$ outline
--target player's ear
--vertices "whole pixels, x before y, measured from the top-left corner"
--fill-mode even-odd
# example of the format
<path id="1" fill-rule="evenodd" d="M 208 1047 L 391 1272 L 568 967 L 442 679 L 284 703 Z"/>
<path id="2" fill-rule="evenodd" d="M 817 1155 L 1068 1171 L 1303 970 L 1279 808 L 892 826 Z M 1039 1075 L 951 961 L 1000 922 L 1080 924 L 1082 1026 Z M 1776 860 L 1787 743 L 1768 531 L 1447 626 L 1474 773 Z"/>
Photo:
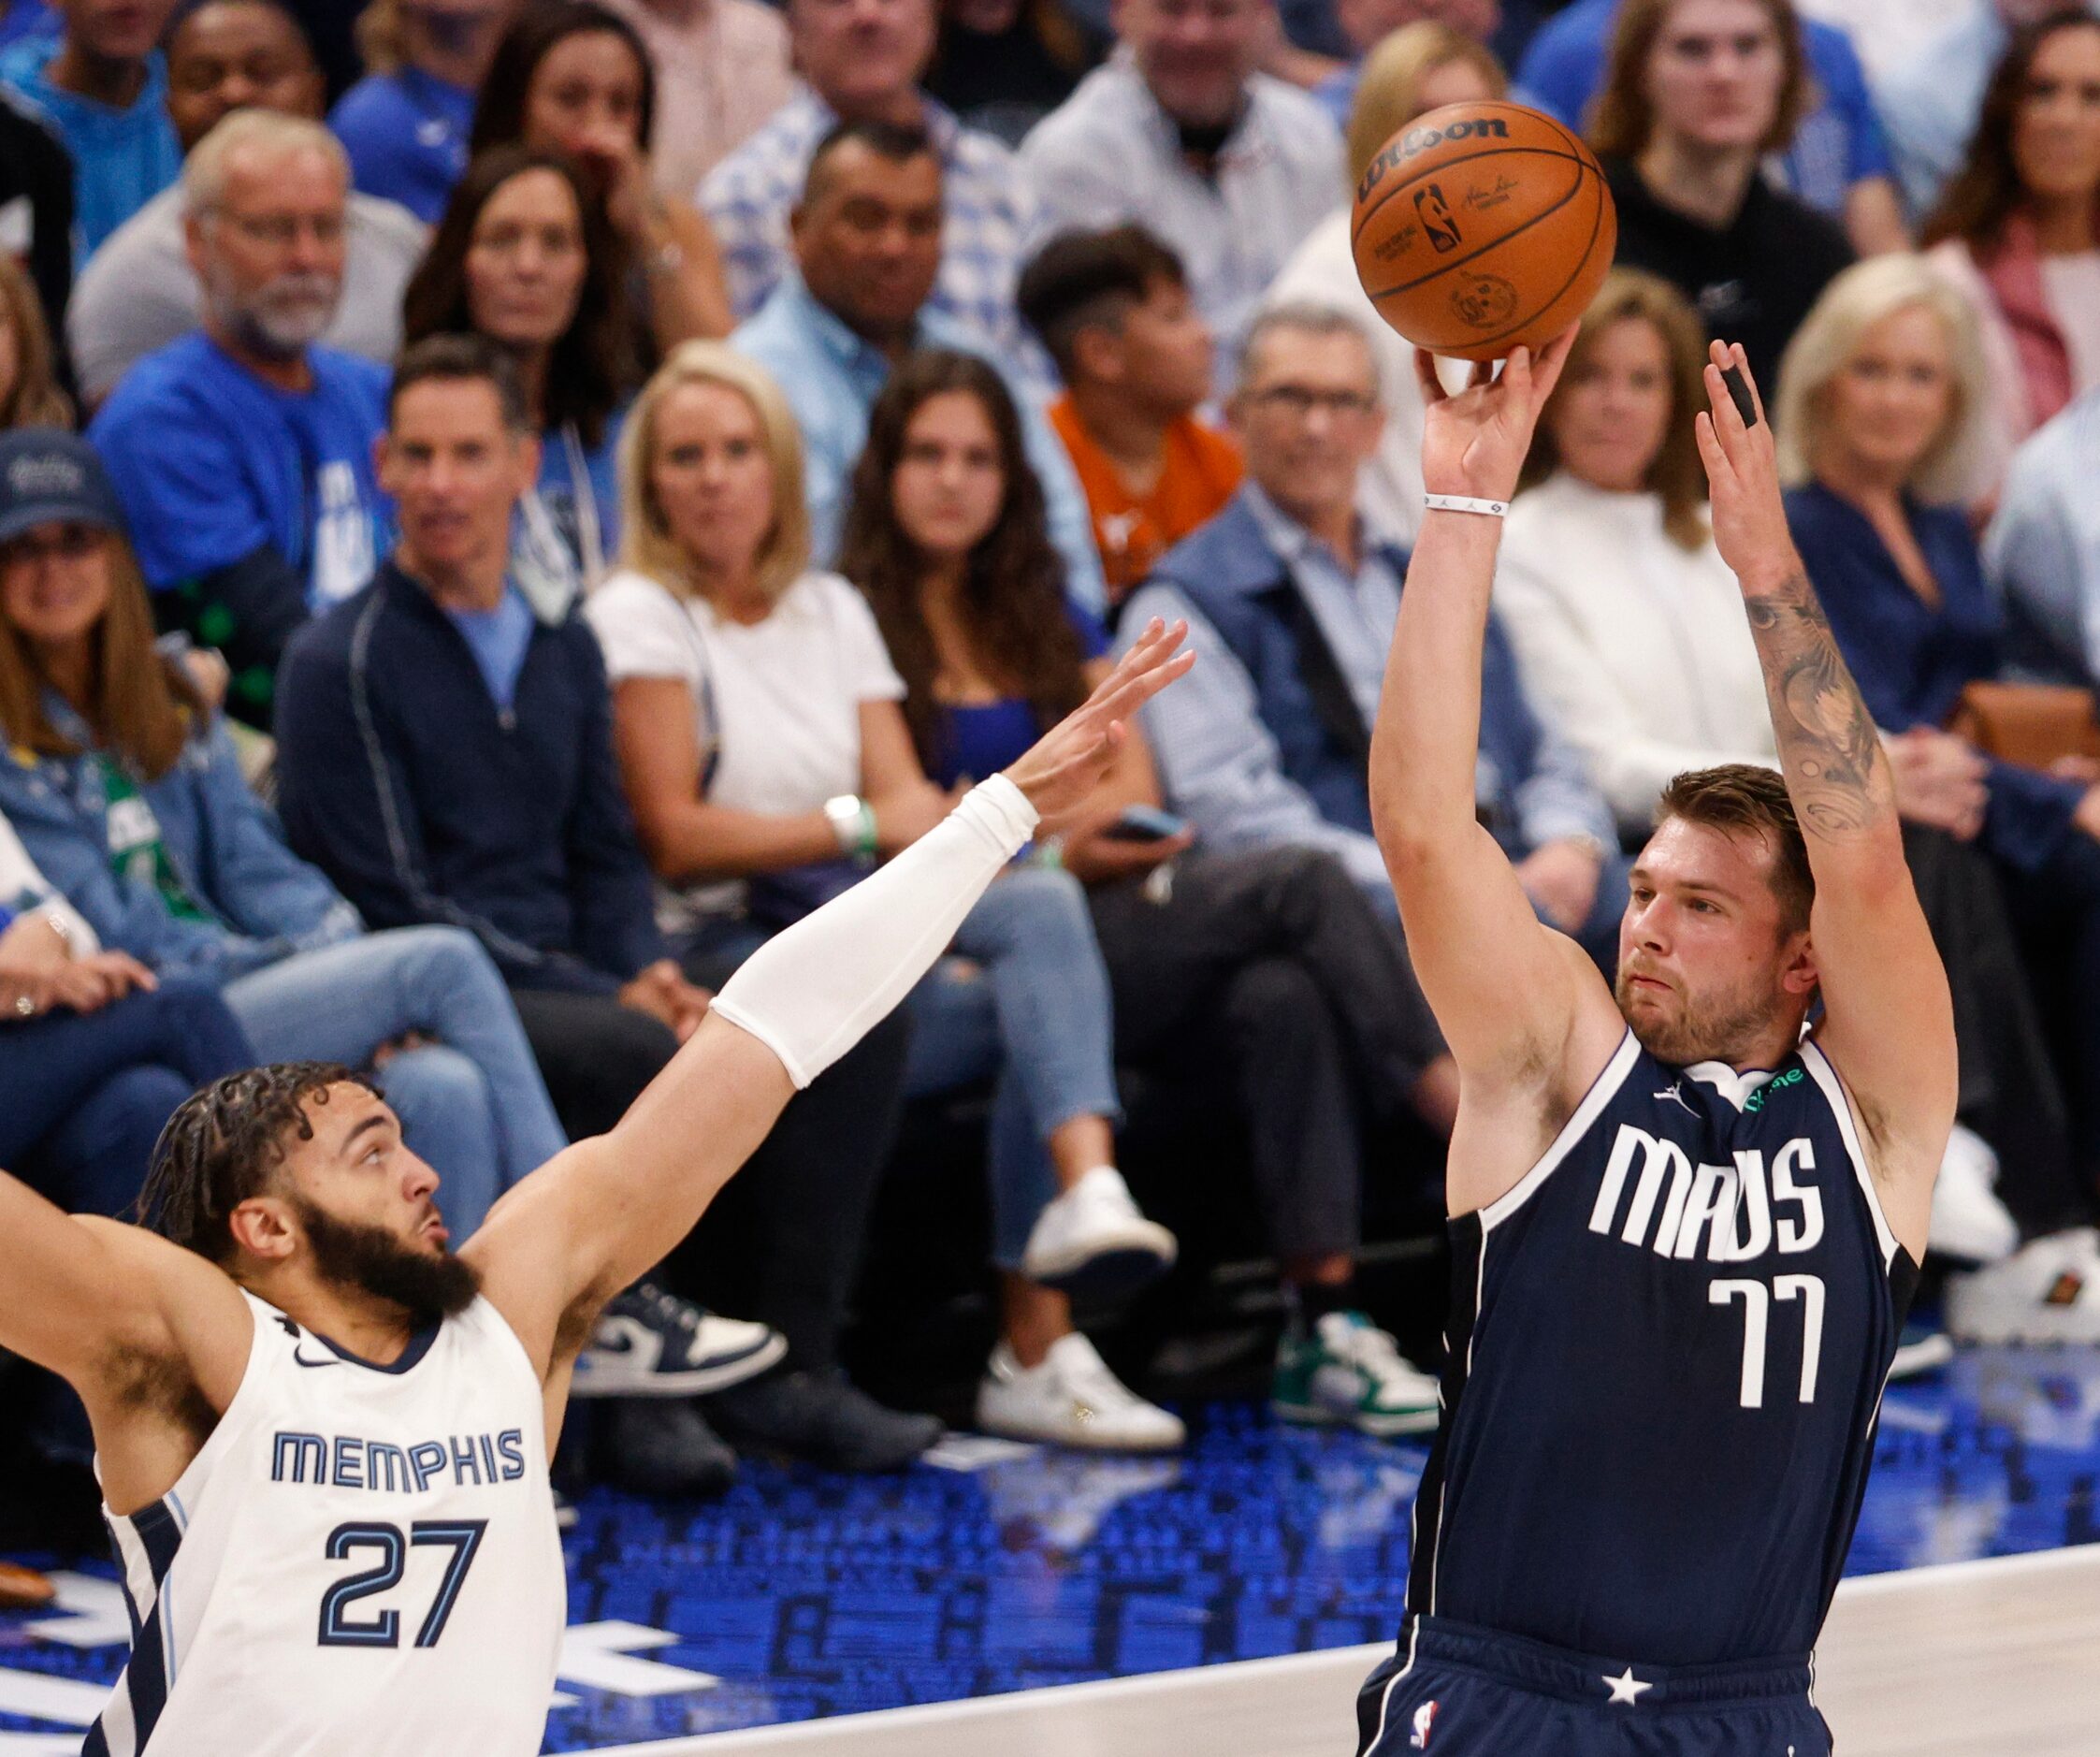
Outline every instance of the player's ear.
<path id="1" fill-rule="evenodd" d="M 228 1231 L 237 1248 L 264 1261 L 282 1261 L 297 1248 L 300 1236 L 289 1204 L 277 1196 L 255 1196 L 239 1202 L 230 1212 L 227 1220 Z"/>
<path id="2" fill-rule="evenodd" d="M 1819 985 L 1820 978 L 1809 930 L 1803 929 L 1788 936 L 1786 953 L 1782 967 L 1782 986 L 1789 995 L 1812 996 Z"/>

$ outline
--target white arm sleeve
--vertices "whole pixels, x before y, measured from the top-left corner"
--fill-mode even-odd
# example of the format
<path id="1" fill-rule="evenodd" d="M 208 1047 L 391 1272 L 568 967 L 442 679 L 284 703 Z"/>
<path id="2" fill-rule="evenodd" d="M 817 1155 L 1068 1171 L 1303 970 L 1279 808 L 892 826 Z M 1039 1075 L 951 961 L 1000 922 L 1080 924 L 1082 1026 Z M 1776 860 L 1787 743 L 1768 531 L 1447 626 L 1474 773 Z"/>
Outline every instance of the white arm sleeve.
<path id="1" fill-rule="evenodd" d="M 805 1088 L 904 999 L 946 949 L 967 913 L 1034 832 L 1038 815 L 1007 777 L 997 774 L 975 788 L 942 823 L 874 874 L 763 945 L 732 976 L 714 1000 L 713 1011 L 760 1039 L 775 1053 L 797 1088 Z"/>

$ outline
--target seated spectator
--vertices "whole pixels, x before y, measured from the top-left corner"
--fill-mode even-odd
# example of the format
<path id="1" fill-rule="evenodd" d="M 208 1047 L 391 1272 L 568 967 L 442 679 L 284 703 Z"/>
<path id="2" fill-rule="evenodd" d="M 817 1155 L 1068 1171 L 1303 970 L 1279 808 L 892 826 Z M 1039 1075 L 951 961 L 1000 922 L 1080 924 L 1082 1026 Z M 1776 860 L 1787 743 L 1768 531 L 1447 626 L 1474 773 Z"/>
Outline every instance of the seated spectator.
<path id="1" fill-rule="evenodd" d="M 627 477 L 635 523 L 632 564 L 594 595 L 587 612 L 607 655 L 625 781 L 658 875 L 688 926 L 687 947 L 739 963 L 780 925 L 849 885 L 862 871 L 942 821 L 952 800 L 920 771 L 897 699 L 904 693 L 866 604 L 843 578 L 809 569 L 792 415 L 764 370 L 725 349 L 693 346 L 670 360 L 639 402 Z M 948 959 L 915 991 L 907 1092 L 930 1096 L 996 1076 L 988 1158 L 1006 1319 L 988 1383 L 1001 1386 L 979 1423 L 1016 1437 L 1123 1449 L 1179 1445 L 1182 1424 L 1127 1392 L 1074 1329 L 1063 1286 L 1122 1293 L 1164 1271 L 1174 1256 L 1173 1236 L 1140 1217 L 1115 1166 L 1116 1101 L 1108 980 L 1079 886 L 1069 874 L 1043 866 L 1008 872 L 965 917 Z"/>
<path id="2" fill-rule="evenodd" d="M 503 144 L 566 153 L 577 162 L 591 207 L 625 247 L 639 325 L 660 353 L 689 338 L 724 336 L 733 324 L 716 233 L 687 193 L 665 194 L 653 177 L 649 156 L 659 109 L 649 54 L 632 26 L 591 0 L 535 0 L 504 33 L 474 118 L 470 150 L 477 156 Z"/>
<path id="3" fill-rule="evenodd" d="M 48 330 L 54 336 L 62 333 L 73 279 L 73 169 L 71 158 L 54 127 L 33 107 L 0 84 L 0 252 L 23 265 L 35 283 Z"/>
<path id="4" fill-rule="evenodd" d="M 372 0 L 358 18 L 357 36 L 368 73 L 340 97 L 327 123 L 343 143 L 357 190 L 404 206 L 426 224 L 435 224 L 466 164 L 477 97 L 514 6 L 513 0 L 450 0 L 442 7 L 415 4 L 413 0 Z"/>
<path id="5" fill-rule="evenodd" d="M 1922 230 L 1930 259 L 1965 296 L 1979 318 L 1991 397 L 1985 411 L 1986 447 L 1974 494 L 1982 499 L 1993 491 L 2014 447 L 2081 393 L 2100 385 L 2100 19 L 2074 7 L 2016 34 L 1991 80 L 1966 156 Z"/>
<path id="6" fill-rule="evenodd" d="M 122 1217 L 139 1198 L 159 1134 L 177 1107 L 198 1086 L 252 1064 L 254 1056 L 238 1022 L 210 985 L 180 980 L 161 986 L 149 969 L 123 952 L 103 951 L 92 928 L 45 880 L 5 820 L 0 818 L 0 1163 L 67 1212 Z M 48 1459 L 88 1466 L 94 1447 L 84 1410 L 69 1388 L 48 1374 L 28 1371 L 25 1383 L 9 1382 L 6 1391 L 36 1450 Z M 0 581 L 7 577 L 6 541 L 0 538 Z M 8 1583 L 0 1579 L 0 1604 L 7 1601 Z"/>
<path id="7" fill-rule="evenodd" d="M 2093 489 L 2100 475 L 2100 390 L 2086 392 L 2023 443 L 2012 458 L 1983 547 L 1988 574 L 2007 616 L 2007 657 L 2022 670 L 2054 681 L 2100 688 L 2100 497 Z"/>
<path id="8" fill-rule="evenodd" d="M 935 41 L 935 0 L 895 0 L 873 7 L 846 0 L 789 0 L 786 7 L 800 85 L 771 120 L 707 176 L 698 195 L 721 240 L 731 304 L 739 319 L 751 317 L 792 271 L 799 251 L 790 234 L 819 147 L 843 123 L 881 123 L 921 132 L 936 158 L 945 211 L 934 239 L 935 280 L 928 302 L 940 320 L 964 327 L 1046 399 L 1055 386 L 1048 364 L 1018 319 L 1013 299 L 1021 267 L 1045 226 L 1040 200 L 1008 148 L 990 135 L 964 126 L 920 86 Z"/>
<path id="9" fill-rule="evenodd" d="M 1456 1069 L 1396 942 L 1332 857 L 1302 847 L 1193 853 L 1186 831 L 1129 837 L 1120 821 L 1133 807 L 1157 813 L 1162 798 L 1151 755 L 1134 727 L 1114 769 L 1070 816 L 1056 823 L 1065 874 L 1082 880 L 1112 982 L 1118 1059 L 1156 1065 L 1210 1033 L 1221 1044 L 1250 1148 L 1265 1227 L 1281 1258 L 1293 1316 L 1277 1356 L 1273 1404 L 1284 1420 L 1344 1421 L 1379 1434 L 1433 1427 L 1438 1390 L 1356 1307 L 1354 1290 L 1367 1122 L 1413 1108 L 1446 1136 L 1456 1109 Z M 1065 598 L 1010 397 L 995 371 L 973 356 L 930 351 L 905 362 L 879 398 L 856 481 L 841 566 L 868 595 L 906 687 L 898 725 L 936 783 L 948 789 L 1007 765 L 1108 673 L 1108 643 L 1093 619 Z M 1037 1299 L 1037 1321 L 1015 1324 L 978 1392 L 978 1425 L 1026 1435 L 1099 1365 L 1083 1343 L 1055 1341 L 1039 1363 L 1023 1341 L 1070 1329 L 1068 1314 Z M 1002 1236 L 1001 1265 L 1012 1269 L 1018 1228 Z M 1028 1309 L 1017 1286 L 1008 1314 Z"/>
<path id="10" fill-rule="evenodd" d="M 1797 200 L 1839 223 L 1861 255 L 1907 248 L 1909 240 L 1888 146 L 1854 43 L 1844 30 L 1811 17 L 1802 17 L 1782 0 L 1767 9 L 1797 32 L 1813 85 L 1790 141 L 1767 166 Z M 1580 131 L 1605 71 L 1609 45 L 1621 0 L 1577 0 L 1541 27 L 1517 70 L 1515 83 L 1522 97 Z"/>
<path id="11" fill-rule="evenodd" d="M 445 921 L 476 934 L 501 968 L 561 1120 L 572 1138 L 606 1132 L 698 1026 L 709 997 L 673 959 L 654 915 L 650 875 L 619 789 L 603 666 L 596 641 L 573 605 L 555 620 L 540 619 L 505 578 L 514 503 L 538 475 L 538 443 L 507 356 L 480 337 L 435 337 L 413 346 L 396 370 L 379 467 L 399 507 L 400 544 L 366 589 L 305 628 L 288 649 L 279 761 L 283 818 L 294 846 L 318 862 L 378 924 Z M 888 1020 L 790 1104 L 733 1192 L 716 1203 L 701 1234 L 727 1228 L 746 1304 L 787 1338 L 787 1370 L 745 1388 L 732 1407 L 740 1431 L 765 1445 L 847 1469 L 901 1468 L 940 1436 L 937 1421 L 885 1410 L 847 1383 L 836 1367 L 836 1345 L 873 1194 L 894 1133 L 909 1024 Z M 609 1451 L 620 1480 L 638 1490 L 693 1493 L 726 1484 L 735 1460 L 691 1405 L 621 1403 Z M 684 1356 L 693 1344 L 689 1312 L 684 1338 L 674 1318 L 656 1325 L 659 1345 Z"/>
<path id="12" fill-rule="evenodd" d="M 261 111 L 231 114 L 193 151 L 184 169 L 185 249 L 204 297 L 200 328 L 140 359 L 102 407 L 89 432 L 115 481 L 161 627 L 183 631 L 223 653 L 234 672 L 228 711 L 265 731 L 269 725 L 276 667 L 286 638 L 310 614 L 355 591 L 371 573 L 383 504 L 371 466 L 371 446 L 384 424 L 384 372 L 375 363 L 317 345 L 338 307 L 343 276 L 348 176 L 340 143 L 311 121 Z"/>
<path id="13" fill-rule="evenodd" d="M 1637 270 L 1615 270 L 1586 314 L 1576 344 L 1545 407 L 1502 540 L 1495 586 L 1497 607 L 1539 710 L 1584 753 L 1629 841 L 1644 840 L 1662 790 L 1678 772 L 1724 763 L 1777 764 L 1764 678 L 1734 576 L 1716 553 L 1707 523 L 1693 418 L 1707 404 L 1702 377 L 1708 346 L 1696 316 L 1669 284 Z M 1909 862 L 1956 997 L 1962 1067 L 1960 1146 L 1949 1152 L 1933 1193 L 1933 1247 L 1969 1260 L 1998 1260 L 2018 1244 L 2014 1213 L 2038 1235 L 2077 1217 L 2064 1097 L 1989 858 L 1968 845 L 1981 828 L 1986 802 L 1984 762 L 1950 734 L 1918 727 L 1888 741 Z M 1989 1183 L 1993 1157 L 2002 1167 L 2003 1205 Z"/>
<path id="14" fill-rule="evenodd" d="M 1964 514 L 1947 501 L 1962 483 L 1987 390 L 1974 318 L 1964 301 L 1920 258 L 1899 254 L 1859 265 L 1831 285 L 1789 351 L 1780 384 L 1776 423 L 1790 528 L 1845 659 L 1884 734 L 1946 729 L 1970 683 L 1998 675 L 2003 625 Z M 2089 1188 L 2100 1168 L 2100 785 L 1991 759 L 1979 843 L 1996 860 L 2028 947 L 2035 984 L 2061 1013 L 2078 1166 Z"/>
<path id="15" fill-rule="evenodd" d="M 1121 0 L 1114 16 L 1122 52 L 1085 78 L 1072 97 L 1030 132 L 1020 158 L 1057 228 L 1101 228 L 1130 222 L 1144 224 L 1180 254 L 1198 309 L 1227 351 L 1236 349 L 1262 295 L 1317 218 L 1331 207 L 1341 165 L 1338 131 L 1310 96 L 1256 69 L 1275 16 L 1270 0 L 1214 0 L 1195 9 L 1166 0 Z"/>
<path id="16" fill-rule="evenodd" d="M 1587 138 L 1602 162 L 1618 212 L 1617 265 L 1651 270 L 1675 284 L 1692 301 L 1710 333 L 1741 343 L 1759 383 L 1775 383 L 1780 353 L 1826 283 L 1850 260 L 1851 251 L 1836 225 L 1770 186 L 1759 171 L 1761 156 L 1786 148 L 1809 100 L 1811 82 L 1791 12 L 1783 0 L 1625 0 L 1615 33 L 1605 82 L 1590 113 Z"/>
<path id="17" fill-rule="evenodd" d="M 318 1060 L 378 1067 L 412 1145 L 443 1175 L 446 1221 L 465 1239 L 500 1192 L 566 1145 L 496 973 L 471 939 L 453 928 L 368 936 L 355 912 L 319 874 L 285 850 L 266 810 L 247 789 L 230 742 L 185 671 L 154 654 L 145 596 L 107 476 L 85 442 L 48 429 L 24 429 L 0 440 L 0 723 L 12 756 L 0 766 L 0 806 L 40 871 L 87 921 L 106 948 L 127 954 L 165 980 L 182 978 L 218 990 L 264 1061 Z"/>
<path id="18" fill-rule="evenodd" d="M 12 257 L 0 251 L 0 431 L 25 427 L 71 427 L 72 405 L 55 382 L 51 343 L 35 286 L 23 268 Z"/>
<path id="19" fill-rule="evenodd" d="M 642 39 L 653 65 L 658 94 L 657 125 L 650 152 L 655 186 L 664 196 L 690 204 L 703 178 L 787 103 L 794 91 L 789 31 L 778 8 L 760 0 L 604 0 L 609 8 L 628 22 Z"/>
<path id="20" fill-rule="evenodd" d="M 1129 225 L 1100 233 L 1067 233 L 1052 240 L 1023 272 L 1019 297 L 1022 314 L 1045 343 L 1067 389 L 1047 412 L 1086 493 L 1111 609 L 1147 577 L 1161 553 L 1219 512 L 1238 485 L 1243 468 L 1231 439 L 1196 418 L 1211 391 L 1213 344 L 1209 330 L 1194 308 L 1179 257 L 1140 226 Z"/>
<path id="21" fill-rule="evenodd" d="M 1309 82 L 1273 58 L 1268 69 L 1305 85 L 1346 137 L 1365 61 L 1378 46 L 1396 33 L 1417 24 L 1433 24 L 1479 49 L 1499 68 L 1503 65 L 1499 55 L 1510 33 L 1498 28 L 1494 17 L 1498 0 L 1333 0 L 1334 19 L 1346 51 L 1339 64 L 1320 68 Z M 1279 9 L 1291 11 L 1288 0 Z"/>
<path id="22" fill-rule="evenodd" d="M 1346 136 L 1349 183 L 1339 192 L 1340 200 L 1308 235 L 1267 292 L 1264 305 L 1322 305 L 1353 316 L 1370 338 L 1379 365 L 1385 416 L 1383 438 L 1359 476 L 1360 507 L 1379 529 L 1410 543 L 1422 519 L 1423 400 L 1414 365 L 1415 349 L 1386 324 L 1372 305 L 1356 272 L 1351 240 L 1354 188 L 1388 140 L 1420 114 L 1446 104 L 1501 97 L 1505 86 L 1499 64 L 1471 38 L 1443 23 L 1426 20 L 1405 26 L 1382 41 L 1364 64 Z M 1462 389 L 1468 363 L 1446 359 L 1438 365 L 1447 389 Z"/>
<path id="23" fill-rule="evenodd" d="M 205 298 L 185 249 L 184 195 L 179 186 L 166 189 L 114 232 L 82 270 L 69 309 L 67 336 L 78 382 L 89 405 L 100 404 L 137 360 L 198 327 Z M 191 152 L 229 112 L 250 108 L 320 120 L 322 81 L 298 25 L 277 0 L 205 0 L 180 19 L 168 36 L 169 109 L 183 152 Z M 401 295 L 426 246 L 425 227 L 399 205 L 353 190 L 346 200 L 342 290 L 321 341 L 327 346 L 385 363 L 399 350 Z"/>
<path id="24" fill-rule="evenodd" d="M 760 311 L 732 335 L 731 345 L 765 366 L 788 396 L 802 430 L 814 555 L 823 564 L 835 553 L 848 475 L 864 444 L 869 411 L 893 363 L 913 347 L 934 346 L 984 354 L 1010 371 L 1012 356 L 997 356 L 977 333 L 933 305 L 930 296 L 940 269 L 945 192 L 940 161 L 926 132 L 885 123 L 843 123 L 810 155 L 808 186 L 792 214 L 795 269 L 776 286 Z M 1083 493 L 1056 435 L 1016 384 L 1024 407 L 1031 463 L 1045 484 L 1052 535 L 1066 561 L 1074 595 L 1096 610 L 1104 602 L 1101 565 Z"/>
<path id="25" fill-rule="evenodd" d="M 408 294 L 403 325 L 411 343 L 435 334 L 472 332 L 486 336 L 509 355 L 541 441 L 539 479 L 522 498 L 511 560 L 511 578 L 553 618 L 603 576 L 619 542 L 616 443 L 635 344 L 618 277 L 618 249 L 587 196 L 572 160 L 561 154 L 510 146 L 480 154 L 458 187 Z"/>
<path id="26" fill-rule="evenodd" d="M 1058 0 L 942 0 L 937 45 L 923 83 L 930 95 L 954 112 L 965 127 L 983 131 L 1010 147 L 1018 147 L 1029 129 L 1070 96 L 1080 77 L 1101 61 L 1108 46 L 1106 37 L 1088 29 Z"/>
<path id="27" fill-rule="evenodd" d="M 166 63 L 155 45 L 174 0 L 140 0 L 137 5 L 114 7 L 90 0 L 53 0 L 64 29 L 57 37 L 29 36 L 0 51 L 0 80 L 51 121 L 73 158 L 73 261 L 76 271 L 110 233 L 179 176 L 181 155 L 166 109 L 168 93 Z"/>
<path id="28" fill-rule="evenodd" d="M 1167 800 L 1215 849 L 1296 844 L 1331 850 L 1389 921 L 1398 908 L 1370 826 L 1367 768 L 1369 741 L 1404 578 L 1407 554 L 1357 513 L 1357 476 L 1380 439 L 1379 383 L 1369 338 L 1352 317 L 1324 308 L 1286 306 L 1265 311 L 1248 337 L 1230 413 L 1247 461 L 1248 480 L 1224 513 L 1171 552 L 1124 610 L 1126 631 L 1154 617 L 1187 617 L 1198 662 L 1165 711 L 1148 706 L 1148 727 Z M 1479 816 L 1510 856 L 1542 919 L 1578 939 L 1605 968 L 1614 966 L 1628 882 L 1610 812 L 1571 746 L 1542 725 L 1525 695 L 1506 637 L 1489 621 L 1483 684 Z"/>
<path id="29" fill-rule="evenodd" d="M 1890 138 L 1895 167 L 1912 215 L 1921 218 L 1935 210 L 1945 186 L 1960 167 L 1977 123 L 1987 84 L 2005 54 L 2012 33 L 2063 9 L 2066 0 L 1958 0 L 1954 18 L 1943 19 L 1925 42 L 1876 80 L 1874 94 Z M 1916 0 L 1903 0 L 1904 10 L 1915 19 L 1928 12 Z"/>

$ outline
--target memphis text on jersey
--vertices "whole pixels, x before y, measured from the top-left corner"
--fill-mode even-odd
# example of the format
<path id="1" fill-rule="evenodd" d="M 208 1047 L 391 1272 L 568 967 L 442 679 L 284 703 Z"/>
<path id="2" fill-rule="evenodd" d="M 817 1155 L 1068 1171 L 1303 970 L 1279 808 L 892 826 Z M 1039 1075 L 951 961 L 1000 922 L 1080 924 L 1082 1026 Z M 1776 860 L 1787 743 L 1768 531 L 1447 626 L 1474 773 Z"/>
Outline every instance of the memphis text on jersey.
<path id="1" fill-rule="evenodd" d="M 514 1428 L 493 1433 L 456 1435 L 403 1445 L 356 1437 L 280 1430 L 273 1436 L 270 1482 L 388 1493 L 426 1491 L 431 1484 L 448 1478 L 453 1487 L 484 1486 L 521 1480 L 527 1473 L 522 1430 Z"/>

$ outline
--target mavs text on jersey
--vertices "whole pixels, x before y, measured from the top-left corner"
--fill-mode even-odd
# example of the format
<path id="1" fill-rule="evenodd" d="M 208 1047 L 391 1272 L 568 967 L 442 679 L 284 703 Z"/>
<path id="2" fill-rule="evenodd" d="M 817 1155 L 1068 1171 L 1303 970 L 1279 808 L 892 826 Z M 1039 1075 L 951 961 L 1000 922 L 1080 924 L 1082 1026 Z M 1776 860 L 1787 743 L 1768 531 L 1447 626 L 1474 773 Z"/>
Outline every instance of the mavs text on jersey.
<path id="1" fill-rule="evenodd" d="M 485 1298 L 421 1332 L 394 1364 L 379 1367 L 342 1351 L 247 1292 L 254 1340 L 238 1394 L 170 1492 L 129 1516 L 109 1515 L 135 1629 L 134 1650 L 110 1704 L 85 1741 L 82 1757 L 322 1757 L 354 1749 L 363 1757 L 537 1752 L 541 1743 L 564 1619 L 565 1580 L 548 1482 L 543 1387 L 511 1327 Z"/>
<path id="2" fill-rule="evenodd" d="M 1629 1031 L 1582 1103 L 1529 1173 L 1497 1202 L 1451 1221 L 1454 1284 L 1441 1425 L 1416 1502 L 1406 1630 L 1359 1701 L 1364 1752 L 1548 1750 L 1564 1757 L 1651 1750 L 1808 1757 L 1830 1749 L 1811 1699 L 1812 1648 L 1840 1575 L 1864 1489 L 1882 1393 L 1917 1271 L 1889 1230 L 1837 1073 L 1812 1040 L 1774 1070 L 1739 1075 L 1720 1062 L 1673 1067 L 1645 1052 Z M 1703 1734 L 1662 1745 L 1623 1743 L 1599 1709 L 1669 1706 L 1713 1722 Z"/>

